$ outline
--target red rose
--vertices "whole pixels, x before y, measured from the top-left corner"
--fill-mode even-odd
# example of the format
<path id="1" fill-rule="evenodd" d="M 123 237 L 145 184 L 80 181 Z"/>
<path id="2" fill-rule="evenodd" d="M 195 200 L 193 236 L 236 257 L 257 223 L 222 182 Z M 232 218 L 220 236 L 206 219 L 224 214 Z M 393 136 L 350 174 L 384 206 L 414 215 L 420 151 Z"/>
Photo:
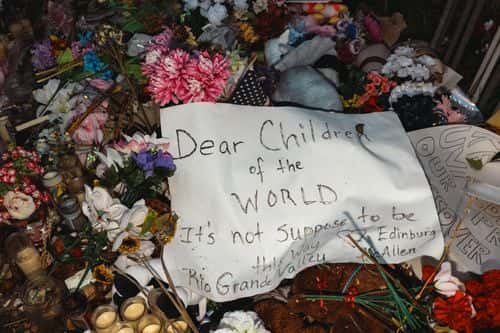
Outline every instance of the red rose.
<path id="1" fill-rule="evenodd" d="M 376 96 L 373 96 L 368 99 L 368 100 L 362 107 L 363 111 L 368 113 L 371 112 L 382 112 L 383 110 L 384 109 L 377 104 L 378 100 Z"/>
<path id="2" fill-rule="evenodd" d="M 455 295 L 446 299 L 439 297 L 435 298 L 433 311 L 436 319 L 441 322 L 447 325 L 451 328 L 460 331 L 472 332 L 472 310 L 470 302 L 470 296 L 458 290 Z"/>

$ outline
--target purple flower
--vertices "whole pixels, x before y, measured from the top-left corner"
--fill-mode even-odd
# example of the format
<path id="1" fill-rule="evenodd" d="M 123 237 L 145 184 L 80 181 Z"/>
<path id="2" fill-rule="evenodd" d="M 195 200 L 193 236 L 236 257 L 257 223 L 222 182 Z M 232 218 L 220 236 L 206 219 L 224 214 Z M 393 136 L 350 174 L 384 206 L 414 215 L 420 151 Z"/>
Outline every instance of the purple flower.
<path id="1" fill-rule="evenodd" d="M 56 65 L 55 59 L 52 54 L 52 46 L 50 40 L 47 39 L 39 43 L 35 43 L 31 51 L 32 57 L 32 64 L 36 71 L 43 70 L 52 67 Z"/>
<path id="2" fill-rule="evenodd" d="M 167 153 L 162 152 L 152 153 L 148 151 L 143 151 L 134 155 L 133 158 L 137 165 L 144 171 L 146 179 L 152 176 L 155 168 L 164 168 L 171 172 L 175 171 L 176 168 L 171 155 Z"/>

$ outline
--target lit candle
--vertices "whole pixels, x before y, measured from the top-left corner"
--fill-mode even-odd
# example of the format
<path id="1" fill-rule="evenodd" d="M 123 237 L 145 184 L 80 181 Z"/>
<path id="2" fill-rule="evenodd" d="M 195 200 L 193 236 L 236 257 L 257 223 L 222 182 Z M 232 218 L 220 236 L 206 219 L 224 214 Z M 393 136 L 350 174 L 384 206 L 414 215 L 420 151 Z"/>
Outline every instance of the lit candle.
<path id="1" fill-rule="evenodd" d="M 116 312 L 108 311 L 102 313 L 98 316 L 96 320 L 96 324 L 95 324 L 97 328 L 107 328 L 112 325 L 115 321 L 117 316 Z"/>
<path id="2" fill-rule="evenodd" d="M 125 327 L 121 328 L 117 331 L 115 332 L 118 333 L 135 333 L 133 328 L 129 327 Z"/>
<path id="3" fill-rule="evenodd" d="M 153 324 L 155 323 L 151 324 L 150 324 L 143 328 L 144 329 L 140 332 L 143 333 L 159 333 L 160 331 L 161 326 L 158 324 Z"/>
<path id="4" fill-rule="evenodd" d="M 180 332 L 184 333 L 188 332 L 188 326 L 186 322 L 181 320 L 179 320 L 167 327 L 166 333 L 180 333 Z"/>
<path id="5" fill-rule="evenodd" d="M 138 319 L 144 314 L 145 308 L 144 304 L 142 303 L 135 303 L 128 305 L 125 309 L 123 313 L 123 319 L 127 320 L 134 321 Z"/>

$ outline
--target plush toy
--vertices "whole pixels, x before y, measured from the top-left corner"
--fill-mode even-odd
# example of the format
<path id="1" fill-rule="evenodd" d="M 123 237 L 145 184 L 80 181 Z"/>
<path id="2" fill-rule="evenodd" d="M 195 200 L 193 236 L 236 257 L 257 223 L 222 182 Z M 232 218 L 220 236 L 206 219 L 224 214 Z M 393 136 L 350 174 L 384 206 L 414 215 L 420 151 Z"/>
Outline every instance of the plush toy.
<path id="1" fill-rule="evenodd" d="M 339 3 L 307 3 L 302 6 L 303 12 L 307 13 L 315 19 L 317 23 L 324 24 L 335 24 L 342 16 L 342 14 L 348 11 L 348 7 L 346 5 Z"/>

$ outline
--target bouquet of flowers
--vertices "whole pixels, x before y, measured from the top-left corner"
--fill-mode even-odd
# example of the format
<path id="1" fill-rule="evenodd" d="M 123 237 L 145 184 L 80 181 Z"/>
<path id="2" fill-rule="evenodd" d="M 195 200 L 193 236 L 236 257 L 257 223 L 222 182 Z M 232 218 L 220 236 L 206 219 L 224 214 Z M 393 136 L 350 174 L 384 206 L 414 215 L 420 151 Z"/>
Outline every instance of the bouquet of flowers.
<path id="1" fill-rule="evenodd" d="M 17 146 L 2 155 L 2 164 L 0 167 L 0 201 L 4 209 L 0 214 L 0 223 L 12 223 L 12 220 L 25 221 L 43 204 L 49 202 L 49 194 L 37 186 L 35 177 L 40 176 L 45 171 L 40 164 L 41 160 L 40 156 L 37 152 L 25 150 L 23 147 Z"/>
<path id="2" fill-rule="evenodd" d="M 141 198 L 150 199 L 161 197 L 164 190 L 162 185 L 167 177 L 172 176 L 176 168 L 172 157 L 168 151 L 168 142 L 164 139 L 156 138 L 156 135 L 144 135 L 137 133 L 131 137 L 125 135 L 125 141 L 106 148 L 106 155 L 98 152 L 97 154 L 103 163 L 97 167 L 96 173 L 100 177 L 103 184 L 113 189 L 120 197 L 121 202 L 128 207 L 132 207 L 136 201 Z"/>

